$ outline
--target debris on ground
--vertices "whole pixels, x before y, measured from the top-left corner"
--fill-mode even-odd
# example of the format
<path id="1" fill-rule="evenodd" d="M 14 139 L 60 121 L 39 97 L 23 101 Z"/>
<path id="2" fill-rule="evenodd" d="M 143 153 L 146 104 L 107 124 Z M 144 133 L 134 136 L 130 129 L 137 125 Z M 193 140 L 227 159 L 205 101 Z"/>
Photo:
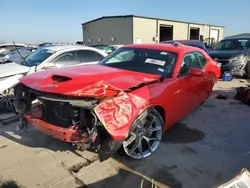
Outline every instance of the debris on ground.
<path id="1" fill-rule="evenodd" d="M 246 104 L 250 105 L 250 87 L 240 87 L 236 88 L 237 93 L 236 94 L 234 98 L 234 99 L 242 102 Z"/>
<path id="2" fill-rule="evenodd" d="M 217 95 L 218 96 L 215 98 L 220 99 L 226 100 L 228 97 L 228 95 L 224 95 L 221 94 Z"/>
<path id="3" fill-rule="evenodd" d="M 250 173 L 247 169 L 243 168 L 245 169 L 242 169 L 241 173 L 237 176 L 228 182 L 218 187 L 219 188 L 237 188 L 235 187 L 240 188 L 249 188 L 250 186 Z"/>

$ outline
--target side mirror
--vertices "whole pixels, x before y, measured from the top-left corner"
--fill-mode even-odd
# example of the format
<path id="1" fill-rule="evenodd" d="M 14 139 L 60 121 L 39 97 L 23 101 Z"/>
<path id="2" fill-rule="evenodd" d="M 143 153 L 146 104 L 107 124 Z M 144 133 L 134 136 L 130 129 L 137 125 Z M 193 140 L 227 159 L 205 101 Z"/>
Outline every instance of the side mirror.
<path id="1" fill-rule="evenodd" d="M 190 70 L 189 75 L 195 77 L 201 77 L 203 73 L 204 72 L 200 69 L 195 68 L 191 69 Z"/>
<path id="2" fill-rule="evenodd" d="M 56 64 L 51 63 L 48 63 L 44 65 L 43 69 L 48 69 L 57 67 L 54 65 Z"/>

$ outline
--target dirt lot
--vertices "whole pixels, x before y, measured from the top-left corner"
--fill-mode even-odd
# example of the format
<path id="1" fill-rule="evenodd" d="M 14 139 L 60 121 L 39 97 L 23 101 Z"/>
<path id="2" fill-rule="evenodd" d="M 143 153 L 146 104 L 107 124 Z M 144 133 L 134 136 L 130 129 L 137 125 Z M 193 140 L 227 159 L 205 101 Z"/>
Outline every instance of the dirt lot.
<path id="1" fill-rule="evenodd" d="M 108 188 L 115 187 L 126 188 L 128 187 L 139 188 L 143 181 L 143 188 L 150 187 L 152 180 L 161 187 L 192 188 L 209 187 L 217 185 L 235 176 L 244 167 L 250 169 L 250 152 L 249 147 L 250 139 L 249 135 L 250 129 L 250 118 L 249 113 L 250 107 L 233 99 L 235 92 L 235 87 L 246 85 L 247 81 L 235 80 L 232 82 L 220 82 L 215 86 L 213 94 L 208 101 L 195 112 L 188 117 L 165 134 L 163 141 L 155 153 L 150 157 L 141 161 L 130 160 L 120 153 L 105 162 L 101 163 L 96 159 L 97 155 L 89 152 L 74 152 L 69 145 L 44 135 L 31 128 L 25 131 L 22 130 L 16 131 L 16 123 L 0 124 L 0 180 L 3 185 L 12 185 L 13 188 L 19 187 L 58 188 L 70 187 L 83 188 L 85 184 L 90 188 Z M 226 100 L 222 100 L 216 99 L 217 93 L 225 93 L 230 97 Z M 2 115 L 2 119 L 8 115 Z"/>

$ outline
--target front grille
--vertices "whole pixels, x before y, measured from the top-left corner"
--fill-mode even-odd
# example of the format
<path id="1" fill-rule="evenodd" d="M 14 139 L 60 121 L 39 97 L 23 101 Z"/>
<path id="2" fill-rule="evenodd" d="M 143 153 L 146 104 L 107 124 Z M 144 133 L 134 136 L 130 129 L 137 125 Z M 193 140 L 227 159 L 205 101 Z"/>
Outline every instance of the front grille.
<path id="1" fill-rule="evenodd" d="M 42 101 L 43 105 L 43 111 L 42 120 L 46 122 L 60 127 L 67 128 L 72 125 L 72 107 L 69 103 L 53 101 L 45 100 Z"/>

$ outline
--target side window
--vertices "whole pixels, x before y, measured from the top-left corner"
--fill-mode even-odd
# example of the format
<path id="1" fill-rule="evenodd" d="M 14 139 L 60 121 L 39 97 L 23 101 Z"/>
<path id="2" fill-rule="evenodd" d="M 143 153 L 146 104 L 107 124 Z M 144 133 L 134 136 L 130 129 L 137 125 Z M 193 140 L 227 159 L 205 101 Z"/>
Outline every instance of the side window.
<path id="1" fill-rule="evenodd" d="M 192 53 L 187 53 L 183 58 L 180 69 L 179 74 L 179 76 L 184 76 L 189 73 L 190 69 L 195 68 L 201 69 L 203 68 L 196 52 L 190 52 Z"/>
<path id="2" fill-rule="evenodd" d="M 53 63 L 56 65 L 54 66 L 60 67 L 72 65 L 77 63 L 76 54 L 76 52 L 74 51 L 70 51 L 72 52 L 67 52 L 60 55 L 54 59 L 51 63 Z"/>
<path id="3" fill-rule="evenodd" d="M 204 68 L 207 62 L 207 61 L 203 54 L 202 54 L 198 52 L 196 52 L 196 56 L 197 54 L 199 61 L 200 59 L 200 63 L 202 67 L 203 68 Z"/>
<path id="4" fill-rule="evenodd" d="M 82 50 L 78 51 L 79 64 L 80 63 L 96 62 L 98 62 L 103 56 L 97 52 L 89 50 Z"/>

